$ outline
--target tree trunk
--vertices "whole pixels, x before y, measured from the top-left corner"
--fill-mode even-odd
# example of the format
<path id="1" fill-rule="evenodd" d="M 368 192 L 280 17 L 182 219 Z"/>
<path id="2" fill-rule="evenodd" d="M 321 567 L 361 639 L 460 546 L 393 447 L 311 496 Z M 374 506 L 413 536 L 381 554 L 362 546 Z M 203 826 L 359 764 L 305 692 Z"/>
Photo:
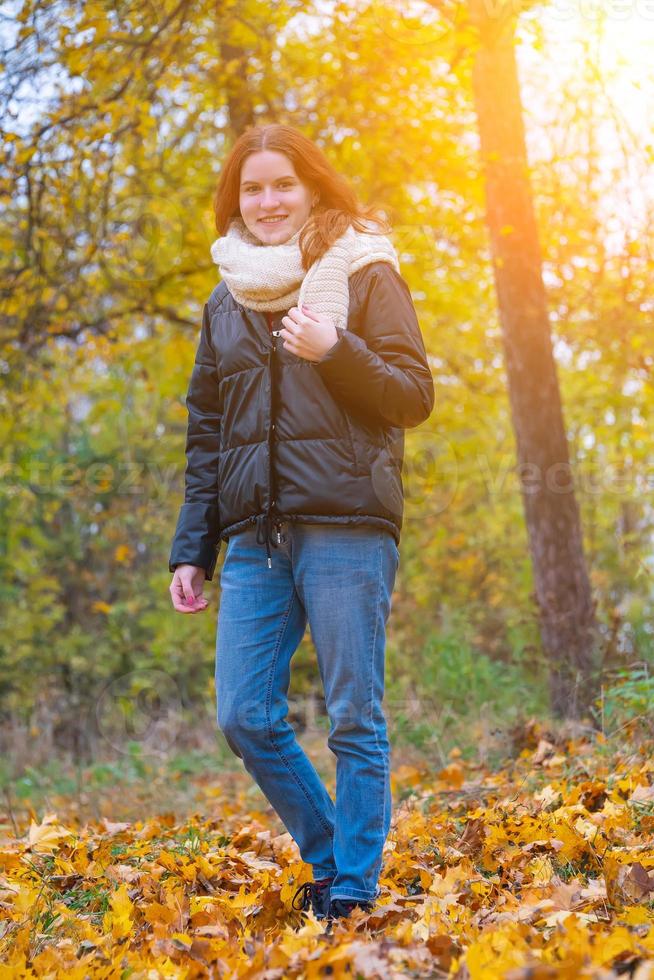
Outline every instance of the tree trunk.
<path id="1" fill-rule="evenodd" d="M 228 66 L 226 82 L 226 97 L 229 116 L 229 125 L 235 140 L 246 128 L 255 124 L 255 116 L 252 101 L 251 92 L 248 86 L 246 73 L 248 58 L 246 51 L 223 40 L 220 44 L 220 54 L 222 63 Z"/>
<path id="2" fill-rule="evenodd" d="M 515 17 L 508 2 L 500 15 L 500 3 L 488 4 L 487 0 L 468 0 L 468 10 L 479 37 L 473 69 L 473 84 L 486 188 L 486 207 L 508 380 L 511 410 L 543 648 L 550 665 L 550 696 L 552 712 L 559 717 L 578 718 L 585 714 L 599 691 L 599 635 L 584 554 L 579 512 L 574 490 L 555 362 L 553 356 L 539 240 L 530 187 L 524 126 L 514 43 Z"/>

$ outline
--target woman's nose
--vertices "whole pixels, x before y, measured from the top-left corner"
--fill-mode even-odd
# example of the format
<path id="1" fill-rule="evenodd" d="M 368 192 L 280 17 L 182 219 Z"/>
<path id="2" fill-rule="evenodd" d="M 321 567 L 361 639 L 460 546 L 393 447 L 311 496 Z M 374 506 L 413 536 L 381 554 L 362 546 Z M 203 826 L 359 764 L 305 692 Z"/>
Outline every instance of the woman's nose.
<path id="1" fill-rule="evenodd" d="M 265 208 L 272 207 L 276 207 L 278 204 L 278 199 L 276 193 L 273 191 L 264 191 L 262 202 L 262 206 Z"/>

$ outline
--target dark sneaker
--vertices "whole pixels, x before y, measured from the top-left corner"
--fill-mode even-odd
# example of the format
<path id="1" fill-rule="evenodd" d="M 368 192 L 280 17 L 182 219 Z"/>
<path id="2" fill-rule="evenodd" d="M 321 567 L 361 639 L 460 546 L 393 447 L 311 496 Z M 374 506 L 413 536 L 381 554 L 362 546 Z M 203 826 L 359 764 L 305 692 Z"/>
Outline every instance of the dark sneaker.
<path id="1" fill-rule="evenodd" d="M 294 909 L 307 911 L 310 907 L 317 919 L 325 919 L 328 915 L 330 903 L 330 887 L 333 877 L 330 877 L 311 882 L 306 882 L 297 889 L 291 903 Z M 299 897 L 299 904 L 295 903 Z"/>
<path id="2" fill-rule="evenodd" d="M 375 903 L 366 901 L 342 899 L 333 899 L 330 903 L 327 915 L 328 919 L 347 917 L 357 906 L 367 912 L 372 911 Z"/>

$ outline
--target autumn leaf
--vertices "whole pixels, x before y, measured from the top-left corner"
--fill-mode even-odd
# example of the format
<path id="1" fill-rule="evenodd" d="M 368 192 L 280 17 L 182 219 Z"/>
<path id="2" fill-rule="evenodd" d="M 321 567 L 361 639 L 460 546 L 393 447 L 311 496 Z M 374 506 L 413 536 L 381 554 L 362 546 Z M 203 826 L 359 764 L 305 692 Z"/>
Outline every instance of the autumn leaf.
<path id="1" fill-rule="evenodd" d="M 126 939 L 130 934 L 133 926 L 134 905 L 129 896 L 126 885 L 122 884 L 109 898 L 110 909 L 103 918 L 103 928 L 111 934 L 114 940 Z"/>
<path id="2" fill-rule="evenodd" d="M 38 825 L 31 821 L 28 837 L 28 845 L 32 851 L 42 853 L 52 852 L 56 851 L 64 840 L 71 837 L 72 832 L 56 822 L 56 813 L 49 813 L 44 816 L 42 823 Z"/>

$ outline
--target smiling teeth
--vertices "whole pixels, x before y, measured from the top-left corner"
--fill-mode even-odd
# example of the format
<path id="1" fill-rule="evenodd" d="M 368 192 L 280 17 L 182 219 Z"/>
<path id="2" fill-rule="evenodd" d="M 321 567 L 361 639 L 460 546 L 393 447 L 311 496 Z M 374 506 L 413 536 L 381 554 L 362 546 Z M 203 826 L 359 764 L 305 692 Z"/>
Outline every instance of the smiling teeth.
<path id="1" fill-rule="evenodd" d="M 264 223 L 277 223 L 280 221 L 285 219 L 285 216 L 284 216 L 272 219 L 259 219 Z"/>

